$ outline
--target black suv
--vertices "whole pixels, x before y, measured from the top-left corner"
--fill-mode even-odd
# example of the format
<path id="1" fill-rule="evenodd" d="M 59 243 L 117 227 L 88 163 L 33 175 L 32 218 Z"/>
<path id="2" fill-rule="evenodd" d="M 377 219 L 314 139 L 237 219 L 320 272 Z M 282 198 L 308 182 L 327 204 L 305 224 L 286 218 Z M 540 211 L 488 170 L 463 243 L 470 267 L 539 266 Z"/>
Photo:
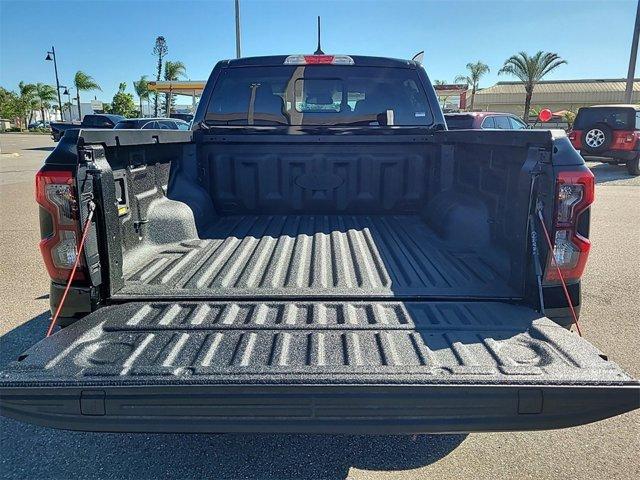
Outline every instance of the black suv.
<path id="1" fill-rule="evenodd" d="M 629 174 L 636 176 L 640 174 L 640 105 L 600 105 L 580 108 L 569 137 L 573 145 L 585 157 L 597 157 L 600 161 L 617 165 L 626 163 Z"/>

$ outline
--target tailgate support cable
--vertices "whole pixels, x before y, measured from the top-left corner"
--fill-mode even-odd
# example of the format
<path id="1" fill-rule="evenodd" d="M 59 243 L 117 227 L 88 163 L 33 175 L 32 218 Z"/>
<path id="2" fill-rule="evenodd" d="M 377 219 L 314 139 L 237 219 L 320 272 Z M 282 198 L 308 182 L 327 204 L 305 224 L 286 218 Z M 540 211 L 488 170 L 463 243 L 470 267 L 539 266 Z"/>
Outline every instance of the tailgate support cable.
<path id="1" fill-rule="evenodd" d="M 55 313 L 53 316 L 47 331 L 46 337 L 50 337 L 56 324 L 69 291 L 81 258 L 81 254 L 91 225 L 91 222 L 96 206 L 93 201 L 89 201 L 88 206 L 88 215 L 83 228 L 81 239 L 76 251 L 76 258 L 62 296 Z"/>
<path id="2" fill-rule="evenodd" d="M 580 328 L 577 315 L 573 306 L 571 298 L 562 272 L 555 260 L 554 248 L 548 231 L 545 224 L 542 211 L 542 207 L 539 203 L 536 209 L 538 218 L 540 222 L 549 251 L 550 259 L 550 263 L 552 267 L 555 267 L 568 305 L 571 313 L 573 322 L 576 327 L 577 332 L 580 337 L 582 337 L 581 329 Z M 540 292 L 542 292 L 541 285 L 540 283 Z M 537 277 L 537 270 L 536 275 Z"/>
<path id="3" fill-rule="evenodd" d="M 534 218 L 531 214 L 529 217 L 529 225 L 531 237 L 532 254 L 539 297 L 539 310 L 541 314 L 545 315 L 544 294 L 543 296 L 542 278 L 543 274 L 540 259 L 538 244 L 538 234 L 535 228 Z"/>

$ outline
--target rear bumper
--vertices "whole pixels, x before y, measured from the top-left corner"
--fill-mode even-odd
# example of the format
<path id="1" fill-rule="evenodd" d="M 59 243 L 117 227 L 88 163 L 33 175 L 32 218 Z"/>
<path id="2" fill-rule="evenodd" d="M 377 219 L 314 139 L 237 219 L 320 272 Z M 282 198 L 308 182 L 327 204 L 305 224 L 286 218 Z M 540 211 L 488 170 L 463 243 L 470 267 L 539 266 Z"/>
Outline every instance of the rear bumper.
<path id="1" fill-rule="evenodd" d="M 462 385 L 310 386 L 303 385 L 157 386 L 119 386 L 28 388 L 1 388 L 0 405 L 2 415 L 48 427 L 86 431 L 117 432 L 146 432 L 221 433 L 228 432 L 390 434 L 474 432 L 554 429 L 589 423 L 638 408 L 640 401 L 639 384 L 612 386 L 495 386 Z"/>
<path id="2" fill-rule="evenodd" d="M 640 154 L 637 150 L 622 151 L 620 150 L 610 150 L 595 154 L 590 154 L 583 151 L 580 152 L 584 159 L 600 161 L 605 163 L 609 163 L 613 160 L 614 161 L 628 161 L 633 159 Z"/>

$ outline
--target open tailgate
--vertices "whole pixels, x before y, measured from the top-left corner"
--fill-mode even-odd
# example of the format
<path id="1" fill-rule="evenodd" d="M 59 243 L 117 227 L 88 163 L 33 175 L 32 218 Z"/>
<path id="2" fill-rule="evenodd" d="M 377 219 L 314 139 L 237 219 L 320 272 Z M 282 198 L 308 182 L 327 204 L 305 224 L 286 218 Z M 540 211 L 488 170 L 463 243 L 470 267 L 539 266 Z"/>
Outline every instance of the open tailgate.
<path id="1" fill-rule="evenodd" d="M 2 415 L 46 426 L 76 430 L 130 432 L 300 432 L 391 433 L 527 430 L 567 427 L 599 420 L 639 408 L 640 385 L 589 343 L 528 308 L 495 302 L 330 302 L 186 302 L 128 303 L 104 308 L 33 346 L 0 374 L 0 406 Z"/>

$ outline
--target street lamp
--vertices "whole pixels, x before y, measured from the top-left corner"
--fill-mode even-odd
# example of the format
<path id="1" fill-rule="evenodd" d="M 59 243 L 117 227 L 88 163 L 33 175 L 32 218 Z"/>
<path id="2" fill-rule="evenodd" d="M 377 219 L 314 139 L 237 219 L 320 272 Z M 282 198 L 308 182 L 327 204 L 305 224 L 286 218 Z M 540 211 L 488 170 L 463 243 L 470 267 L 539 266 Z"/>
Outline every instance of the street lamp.
<path id="1" fill-rule="evenodd" d="M 63 85 L 59 85 L 57 89 L 64 89 L 64 90 L 61 95 L 66 95 L 67 97 L 67 104 L 69 105 L 71 104 L 70 93 L 68 87 Z M 69 106 L 69 121 L 72 121 L 72 118 L 71 109 Z M 61 109 L 61 115 L 63 112 L 62 107 Z"/>
<path id="2" fill-rule="evenodd" d="M 52 45 L 52 51 L 47 51 L 47 55 L 45 59 L 47 61 L 53 61 L 56 81 L 57 93 L 59 104 L 61 114 L 62 116 L 62 106 L 60 92 L 60 86 L 58 77 L 57 64 L 55 52 L 55 49 Z"/>

